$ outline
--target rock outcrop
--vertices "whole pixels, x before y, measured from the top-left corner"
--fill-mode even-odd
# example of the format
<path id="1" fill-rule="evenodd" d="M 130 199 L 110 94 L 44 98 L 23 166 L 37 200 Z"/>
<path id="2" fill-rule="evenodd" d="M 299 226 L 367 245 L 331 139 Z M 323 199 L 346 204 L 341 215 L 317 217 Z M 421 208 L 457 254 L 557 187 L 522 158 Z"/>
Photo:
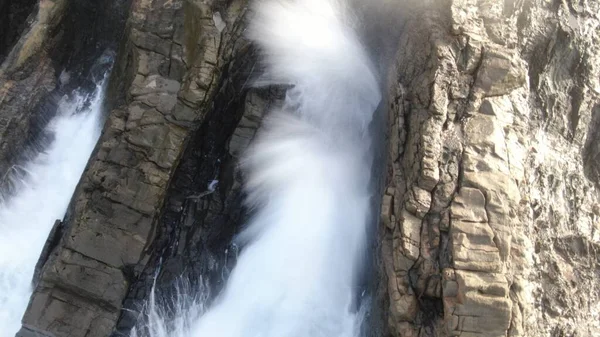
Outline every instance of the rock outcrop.
<path id="1" fill-rule="evenodd" d="M 191 239 L 201 252 L 207 251 L 198 240 L 204 234 L 193 216 L 206 211 L 210 220 L 223 215 L 234 218 L 241 210 L 234 193 L 231 198 L 234 206 L 227 206 L 227 190 L 233 187 L 233 172 L 222 172 L 217 160 L 225 156 L 228 142 L 245 110 L 248 128 L 255 127 L 252 106 L 260 103 L 260 90 L 246 97 L 248 77 L 254 64 L 253 50 L 241 36 L 246 10 L 243 1 L 217 2 L 153 0 L 133 2 L 125 39 L 109 90 L 114 95 L 120 87 L 127 91 L 125 101 L 110 112 L 100 141 L 76 192 L 63 225 L 63 236 L 43 267 L 40 279 L 23 320 L 23 328 L 19 335 L 109 336 L 113 331 L 124 304 L 126 314 L 148 295 L 151 288 L 146 286 L 164 258 L 183 254 Z M 214 203 L 205 203 L 200 193 L 208 189 L 211 180 L 220 180 Z M 228 148 L 235 155 L 249 134 L 240 129 Z M 127 332 L 135 322 L 135 318 L 125 315 L 117 329 Z M 177 269 L 164 268 L 167 278 L 170 270 L 184 271 L 180 257 L 164 263 L 180 264 Z M 227 231 L 227 244 L 236 226 L 224 226 L 211 232 Z M 224 206 L 231 212 L 220 213 Z"/>
<path id="2" fill-rule="evenodd" d="M 373 322 L 383 318 L 376 336 L 533 336 L 594 336 L 600 334 L 600 230 L 600 146 L 598 141 L 600 121 L 600 4 L 595 1 L 408 0 L 382 3 L 400 10 L 381 11 L 382 23 L 401 26 L 397 41 L 372 41 L 398 50 L 388 77 L 386 186 L 383 191 L 377 255 L 378 281 Z M 235 258 L 236 247 L 228 244 L 244 217 L 237 160 L 258 129 L 263 114 L 283 96 L 283 88 L 249 88 L 256 67 L 256 50 L 243 38 L 247 9 L 245 0 L 134 0 L 106 99 L 111 107 L 101 138 L 64 219 L 43 256 L 39 278 L 19 336 L 125 336 L 143 314 L 143 305 L 153 288 L 166 294 L 181 275 L 207 284 L 214 293 L 219 290 Z M 54 91 L 56 78 L 49 76 L 26 81 L 49 83 L 46 92 Z M 0 109 L 9 89 L 0 70 Z M 30 91 L 33 82 L 10 82 Z M 57 7 L 62 0 L 43 0 Z M 390 13 L 403 13 L 391 19 Z"/>
<path id="3" fill-rule="evenodd" d="M 221 289 L 236 261 L 238 248 L 230 242 L 245 218 L 241 186 L 243 181 L 236 161 L 254 136 L 264 115 L 282 96 L 282 91 L 276 88 L 261 88 L 243 89 L 235 83 L 241 83 L 238 76 L 247 77 L 252 64 L 245 63 L 253 57 L 247 54 L 243 64 L 234 65 L 237 74 L 226 78 L 214 100 L 213 110 L 206 116 L 200 128 L 193 133 L 169 187 L 163 213 L 158 222 L 159 231 L 148 254 L 149 262 L 130 288 L 118 326 L 118 332 L 127 334 L 133 326 L 143 326 L 146 318 L 144 309 L 152 291 L 157 293 L 158 302 L 166 307 L 173 305 L 170 299 L 176 298 L 182 281 L 195 293 L 200 289 L 205 289 L 207 293 L 196 293 L 208 304 Z"/>
<path id="4" fill-rule="evenodd" d="M 387 320 L 390 334 L 396 336 L 593 336 L 600 334 L 599 320 L 600 286 L 597 281 L 600 270 L 599 196 L 597 167 L 597 124 L 600 99 L 600 35 L 600 4 L 590 1 L 486 1 L 453 0 L 406 5 L 407 15 L 401 36 L 394 74 L 390 75 L 388 182 L 382 208 L 381 263 L 387 277 L 382 281 L 382 304 L 389 308 Z"/>
<path id="5" fill-rule="evenodd" d="M 45 146 L 43 131 L 48 121 L 54 116 L 59 98 L 77 88 L 85 92 L 92 92 L 95 88 L 94 77 L 101 77 L 112 60 L 98 60 L 103 54 L 110 56 L 110 49 L 116 49 L 116 44 L 122 31 L 128 1 L 114 0 L 95 3 L 65 0 L 49 0 L 33 1 L 1 0 L 0 5 L 0 27 L 2 25 L 0 45 L 0 195 L 11 194 L 10 177 L 23 174 L 17 166 L 28 160 Z"/>
<path id="6" fill-rule="evenodd" d="M 4 41 L 0 55 L 5 56 L 0 58 L 0 92 L 0 140 L 0 175 L 10 174 L 9 169 L 23 150 L 26 143 L 37 135 L 45 124 L 36 112 L 40 111 L 43 101 L 57 86 L 56 70 L 47 49 L 42 46 L 51 41 L 49 34 L 61 25 L 66 6 L 66 0 L 47 1 L 39 7 L 35 19 L 28 28 L 20 28 L 26 23 L 10 16 L 11 8 L 18 8 L 14 1 L 4 1 L 3 6 L 7 21 L 2 21 L 2 25 L 10 24 L 20 26 L 6 31 L 7 35 L 2 34 Z M 18 41 L 14 35 L 19 33 L 24 31 Z M 27 14 L 21 13 L 19 17 Z"/>
<path id="7" fill-rule="evenodd" d="M 11 0 L 0 0 L 0 32 L 3 32 L 0 35 L 0 64 L 11 49 L 14 44 L 21 35 L 23 31 L 28 25 L 28 18 L 32 13 L 37 1 L 35 0 L 13 1 Z"/>

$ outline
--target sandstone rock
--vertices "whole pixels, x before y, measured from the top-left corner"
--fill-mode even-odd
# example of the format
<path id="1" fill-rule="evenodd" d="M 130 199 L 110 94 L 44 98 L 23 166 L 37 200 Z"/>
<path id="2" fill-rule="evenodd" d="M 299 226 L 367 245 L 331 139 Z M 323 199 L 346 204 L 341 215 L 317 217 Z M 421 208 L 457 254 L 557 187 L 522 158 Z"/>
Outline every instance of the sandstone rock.
<path id="1" fill-rule="evenodd" d="M 420 254 L 421 228 L 422 220 L 414 216 L 407 211 L 403 211 L 399 219 L 399 224 L 394 234 L 394 238 L 399 240 L 403 251 L 403 255 L 412 260 L 416 260 Z"/>
<path id="2" fill-rule="evenodd" d="M 395 227 L 395 222 L 396 221 L 392 222 L 393 202 L 393 195 L 386 194 L 383 198 L 381 208 L 381 220 L 385 226 L 393 230 L 394 225 Z"/>
<path id="3" fill-rule="evenodd" d="M 140 275 L 130 288 L 116 334 L 125 333 L 137 323 L 143 327 L 145 320 L 144 313 L 140 309 L 147 300 L 156 279 L 157 291 L 169 294 L 183 277 L 185 282 L 203 279 L 203 283 L 193 286 L 209 288 L 212 294 L 218 294 L 224 279 L 235 262 L 238 247 L 231 245 L 232 236 L 242 221 L 241 175 L 238 168 L 239 156 L 251 140 L 260 124 L 263 114 L 282 99 L 283 91 L 277 88 L 254 88 L 245 92 L 228 86 L 215 96 L 215 111 L 209 113 L 198 131 L 194 133 L 173 178 L 166 200 L 165 213 L 159 220 L 159 231 L 154 242 L 154 249 L 148 253 L 149 261 Z M 232 84 L 247 76 L 246 67 L 250 64 L 242 63 L 242 68 L 233 68 L 240 71 L 233 76 L 226 81 Z M 214 163 L 219 164 L 219 173 L 215 174 Z M 241 135 L 247 137 L 240 141 Z M 229 121 L 235 120 L 237 125 Z"/>
<path id="4" fill-rule="evenodd" d="M 469 222 L 480 222 L 487 223 L 488 219 L 486 209 L 486 204 L 485 197 L 479 189 L 463 187 L 454 199 L 451 208 L 452 219 Z"/>
<path id="5" fill-rule="evenodd" d="M 522 62 L 515 51 L 504 49 L 491 49 L 485 51 L 482 56 L 482 60 L 476 78 L 474 88 L 483 90 L 486 96 L 495 96 L 506 95 L 525 84 L 526 76 L 526 71 Z"/>
<path id="6" fill-rule="evenodd" d="M 594 206 L 598 200 L 597 150 L 598 105 L 600 101 L 598 15 L 600 4 L 565 1 L 552 4 L 544 1 L 514 2 L 457 0 L 449 2 L 434 1 L 424 5 L 409 1 L 402 7 L 406 14 L 390 85 L 389 144 L 387 189 L 394 189 L 394 205 L 401 204 L 416 215 L 414 188 L 431 191 L 431 206 L 425 212 L 420 237 L 420 261 L 413 261 L 414 255 L 403 243 L 398 227 L 389 225 L 389 219 L 399 218 L 398 224 L 419 222 L 406 220 L 405 210 L 397 207 L 389 212 L 389 195 L 383 197 L 382 246 L 382 262 L 392 258 L 396 270 L 405 272 L 386 273 L 391 279 L 383 284 L 391 310 L 386 320 L 391 336 L 404 336 L 420 330 L 424 336 L 521 336 L 575 335 L 590 336 L 600 334 L 597 317 L 600 287 L 583 280 L 594 280 L 600 264 L 597 259 L 589 260 L 587 251 L 595 250 L 600 239 Z M 422 280 L 432 277 L 441 278 L 443 313 L 426 314 L 422 305 L 416 315 L 406 305 L 394 284 L 407 285 L 416 292 L 424 288 Z M 401 323 L 393 317 L 406 318 Z"/>
<path id="7" fill-rule="evenodd" d="M 407 210 L 422 219 L 428 212 L 431 206 L 431 193 L 421 188 L 414 186 L 412 190 L 409 192 L 408 199 L 406 206 Z"/>
<path id="8" fill-rule="evenodd" d="M 600 123 L 600 41 L 598 35 L 600 4 L 592 1 L 523 1 L 463 0 L 424 2 L 408 0 L 381 20 L 403 25 L 393 49 L 398 49 L 389 78 L 387 177 L 381 205 L 379 283 L 377 302 L 385 328 L 373 336 L 594 336 L 599 334 L 600 288 L 596 278 L 600 271 L 599 151 L 597 127 Z M 167 291 L 183 271 L 193 279 L 202 274 L 217 292 L 228 268 L 235 260 L 236 247 L 228 245 L 242 218 L 238 158 L 254 136 L 265 112 L 281 98 L 282 89 L 249 89 L 246 85 L 255 61 L 254 51 L 242 37 L 245 1 L 209 1 L 156 0 L 134 2 L 119 65 L 122 74 L 110 87 L 122 86 L 127 98 L 111 111 L 100 142 L 68 211 L 63 238 L 46 263 L 23 321 L 21 336 L 102 336 L 126 334 L 139 318 L 139 304 L 145 301 L 155 280 L 158 288 Z M 21 82 L 0 82 L 0 106 L 14 97 Z M 45 73 L 53 69 L 50 63 L 39 62 Z M 56 82 L 39 80 L 51 89 Z M 28 50 L 37 50 L 35 38 Z"/>

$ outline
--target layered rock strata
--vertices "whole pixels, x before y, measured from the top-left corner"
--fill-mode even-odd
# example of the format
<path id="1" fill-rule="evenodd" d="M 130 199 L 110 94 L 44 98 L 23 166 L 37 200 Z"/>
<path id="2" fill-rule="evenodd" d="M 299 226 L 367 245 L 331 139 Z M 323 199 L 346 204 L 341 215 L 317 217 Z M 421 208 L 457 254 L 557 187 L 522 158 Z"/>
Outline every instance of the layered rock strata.
<path id="1" fill-rule="evenodd" d="M 396 3 L 403 16 L 388 21 L 401 26 L 398 40 L 391 43 L 398 49 L 389 78 L 386 188 L 382 199 L 378 262 L 380 281 L 373 314 L 385 316 L 380 336 L 594 336 L 600 333 L 598 316 L 600 299 L 599 164 L 598 128 L 600 121 L 599 3 L 592 1 L 413 0 Z M 255 52 L 242 37 L 246 12 L 245 1 L 135 0 L 109 93 L 113 106 L 101 139 L 61 227 L 57 242 L 43 266 L 20 336 L 104 336 L 125 334 L 135 325 L 153 285 L 165 292 L 182 275 L 205 282 L 217 292 L 236 253 L 229 240 L 243 218 L 237 159 L 260 125 L 261 116 L 282 96 L 282 90 L 271 88 L 247 88 L 255 65 Z M 117 99 L 122 89 L 127 94 L 124 101 Z"/>
<path id="2" fill-rule="evenodd" d="M 110 112 L 103 134 L 73 199 L 64 223 L 62 237 L 43 267 L 40 279 L 23 320 L 22 337 L 31 334 L 64 336 L 109 336 L 114 330 L 130 285 L 141 282 L 142 286 L 135 286 L 125 303 L 126 307 L 138 298 L 145 298 L 149 289 L 143 286 L 151 273 L 145 270 L 149 260 L 154 268 L 164 250 L 173 248 L 173 240 L 179 240 L 179 231 L 188 231 L 189 221 L 183 221 L 183 227 L 170 224 L 171 219 L 190 213 L 192 208 L 200 208 L 201 198 L 186 193 L 197 189 L 205 190 L 209 181 L 198 180 L 193 171 L 199 161 L 210 168 L 210 180 L 217 170 L 204 154 L 216 144 L 202 144 L 203 140 L 221 142 L 217 151 L 223 151 L 225 143 L 237 125 L 244 109 L 230 109 L 244 103 L 247 77 L 253 64 L 252 50 L 241 37 L 245 8 L 242 1 L 208 3 L 199 1 L 176 1 L 157 0 L 133 2 L 126 36 L 109 92 L 114 93 L 119 86 L 127 91 L 125 102 Z M 126 318 L 118 328 L 126 330 L 131 327 L 131 319 Z M 216 136 L 216 132 L 229 125 L 230 135 Z M 201 146 L 184 151 L 188 143 Z M 174 191 L 166 204 L 168 188 Z M 242 138 L 249 136 L 240 131 Z M 184 167 L 190 162 L 193 167 Z"/>
<path id="3" fill-rule="evenodd" d="M 9 178 L 19 178 L 25 174 L 19 165 L 29 160 L 47 145 L 43 129 L 56 112 L 58 102 L 63 96 L 77 89 L 82 93 L 91 93 L 112 63 L 112 55 L 122 32 L 129 2 L 128 0 L 114 0 L 99 2 L 85 2 L 65 0 L 18 1 L 14 0 L 2 0 L 0 4 L 0 26 L 2 26 L 0 46 L 0 196 L 12 192 Z"/>
<path id="4" fill-rule="evenodd" d="M 390 80 L 388 182 L 382 205 L 381 264 L 385 271 L 382 305 L 389 308 L 387 320 L 390 336 L 594 336 L 600 334 L 599 313 L 600 285 L 597 281 L 600 271 L 600 236 L 598 218 L 598 189 L 596 131 L 600 99 L 599 18 L 600 4 L 589 1 L 521 1 L 453 0 L 407 5 L 408 16 L 401 36 L 395 71 Z"/>
<path id="5" fill-rule="evenodd" d="M 58 81 L 55 75 L 56 69 L 48 52 L 50 48 L 43 48 L 44 44 L 53 43 L 49 35 L 61 25 L 65 13 L 67 1 L 62 0 L 48 1 L 38 8 L 37 13 L 30 14 L 35 18 L 29 27 L 23 28 L 23 32 L 19 40 L 5 35 L 6 42 L 2 51 L 2 62 L 0 66 L 0 128 L 0 173 L 3 177 L 11 173 L 11 167 L 24 148 L 26 142 L 40 132 L 44 123 L 40 122 L 36 113 L 43 104 L 43 100 L 57 87 Z M 9 15 L 10 8 L 16 4 L 5 0 L 3 15 Z M 25 25 L 25 22 L 14 22 L 10 21 L 15 25 Z M 9 23 L 2 21 L 3 25 Z M 9 188 L 4 184 L 4 189 Z"/>

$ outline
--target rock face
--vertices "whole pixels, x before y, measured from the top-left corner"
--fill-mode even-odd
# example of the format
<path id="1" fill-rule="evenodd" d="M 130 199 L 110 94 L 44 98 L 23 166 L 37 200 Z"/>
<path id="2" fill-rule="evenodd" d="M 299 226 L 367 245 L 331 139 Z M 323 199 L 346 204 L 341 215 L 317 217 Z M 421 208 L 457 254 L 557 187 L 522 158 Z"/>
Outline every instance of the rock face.
<path id="1" fill-rule="evenodd" d="M 386 184 L 381 203 L 381 219 L 377 242 L 377 285 L 373 324 L 380 320 L 374 336 L 419 336 L 594 336 L 600 334 L 600 227 L 600 130 L 600 4 L 595 1 L 408 0 L 400 2 L 381 1 L 399 10 L 381 11 L 378 15 L 402 12 L 401 16 L 380 21 L 403 27 L 389 48 L 397 51 L 388 79 Z M 283 96 L 283 88 L 249 88 L 256 66 L 256 51 L 242 36 L 247 12 L 245 0 L 134 0 L 107 97 L 111 109 L 100 140 L 65 217 L 45 250 L 37 284 L 18 336 L 125 336 L 143 314 L 142 305 L 155 284 L 157 291 L 168 294 L 175 280 L 183 274 L 217 292 L 235 258 L 236 247 L 228 244 L 244 218 L 237 159 L 253 137 L 265 112 Z M 37 75 L 42 79 L 25 79 L 55 87 L 56 77 Z M 0 75 L 0 108 L 10 88 Z M 33 82 L 10 82 L 28 89 Z M 62 0 L 44 0 L 58 7 Z M 17 46 L 28 44 L 25 34 Z"/>
<path id="2" fill-rule="evenodd" d="M 238 229 L 244 218 L 243 198 L 241 190 L 241 177 L 237 164 L 240 155 L 254 136 L 263 116 L 282 95 L 282 91 L 276 88 L 253 89 L 247 90 L 238 87 L 239 76 L 246 77 L 251 65 L 246 62 L 254 59 L 252 55 L 246 55 L 240 64 L 234 61 L 231 70 L 236 69 L 236 73 L 223 82 L 214 100 L 214 108 L 205 118 L 201 126 L 192 135 L 167 192 L 166 204 L 158 223 L 159 230 L 148 254 L 149 260 L 141 274 L 137 275 L 129 290 L 115 336 L 128 333 L 137 323 L 143 325 L 145 318 L 144 307 L 153 289 L 159 298 L 170 299 L 175 298 L 182 279 L 194 293 L 199 289 L 206 289 L 206 294 L 197 294 L 209 301 L 217 295 L 237 258 L 237 247 L 231 243 L 234 234 Z M 167 301 L 161 305 L 167 306 L 174 304 Z"/>
<path id="3" fill-rule="evenodd" d="M 28 7 L 19 8 L 15 1 L 5 0 L 1 3 L 6 11 L 2 11 L 3 15 L 7 21 L 2 20 L 2 25 L 11 24 L 12 31 L 7 28 L 5 36 L 3 28 L 3 43 L 0 52 L 0 86 L 0 139 L 0 172 L 3 176 L 9 172 L 9 168 L 23 149 L 26 142 L 37 135 L 43 127 L 43 123 L 36 116 L 44 100 L 57 86 L 57 81 L 54 74 L 56 70 L 47 50 L 42 48 L 42 44 L 53 40 L 47 35 L 61 25 L 67 1 L 49 1 L 38 8 L 37 15 L 31 14 L 36 18 L 27 29 L 22 27 L 25 23 L 21 16 L 27 17 L 28 13 L 21 13 L 16 17 L 11 17 L 12 9 L 22 12 Z M 14 35 L 19 33 L 23 31 L 22 35 L 17 41 Z"/>
<path id="4" fill-rule="evenodd" d="M 246 84 L 255 60 L 252 48 L 241 38 L 245 9 L 242 1 L 215 2 L 155 0 L 133 2 L 126 35 L 109 91 L 114 94 L 121 88 L 127 91 L 125 101 L 110 112 L 103 134 L 73 199 L 63 226 L 62 238 L 46 262 L 24 318 L 21 337 L 31 334 L 65 336 L 109 336 L 115 329 L 127 332 L 135 322 L 128 309 L 147 297 L 151 287 L 146 286 L 165 257 L 164 279 L 184 270 L 193 251 L 210 253 L 212 247 L 205 247 L 201 239 L 211 233 L 227 232 L 223 241 L 228 243 L 236 227 L 226 219 L 239 217 L 241 209 L 236 194 L 226 192 L 234 187 L 234 170 L 226 171 L 223 167 L 233 167 L 227 158 L 237 154 L 253 129 L 262 110 L 257 107 L 270 97 L 268 91 L 256 90 L 248 97 Z M 203 213 L 211 223 L 226 215 L 224 226 L 203 232 L 201 221 L 193 217 Z M 219 187 L 210 198 L 202 197 L 211 180 L 220 180 Z M 243 114 L 246 115 L 233 140 L 229 140 Z M 124 304 L 125 308 L 122 322 L 115 326 Z M 216 164 L 223 157 L 223 165 Z M 230 211 L 221 213 L 223 207 Z"/>
<path id="5" fill-rule="evenodd" d="M 15 0 L 1 0 L 0 5 L 0 89 L 0 181 L 0 195 L 10 192 L 9 176 L 19 175 L 18 164 L 28 160 L 46 145 L 42 132 L 47 123 L 54 115 L 58 101 L 65 94 L 69 93 L 76 88 L 86 91 L 95 89 L 94 77 L 102 76 L 103 69 L 112 61 L 98 61 L 102 54 L 110 56 L 108 50 L 117 48 L 116 44 L 122 31 L 128 1 L 116 0 L 94 3 L 66 0 L 19 1 Z"/>
<path id="6" fill-rule="evenodd" d="M 408 15 L 401 35 L 394 73 L 390 74 L 388 182 L 382 205 L 381 264 L 386 276 L 381 282 L 381 304 L 388 308 L 387 325 L 391 336 L 599 336 L 600 285 L 597 281 L 600 271 L 600 236 L 598 219 L 598 135 L 596 131 L 600 99 L 600 35 L 600 3 L 590 1 L 486 1 L 455 0 L 407 4 Z"/>
<path id="7" fill-rule="evenodd" d="M 0 63 L 3 61 L 7 53 L 22 33 L 27 25 L 27 20 L 30 14 L 32 14 L 36 1 L 34 0 L 17 1 L 11 0 L 0 0 L 0 30 L 2 33 L 0 37 Z"/>

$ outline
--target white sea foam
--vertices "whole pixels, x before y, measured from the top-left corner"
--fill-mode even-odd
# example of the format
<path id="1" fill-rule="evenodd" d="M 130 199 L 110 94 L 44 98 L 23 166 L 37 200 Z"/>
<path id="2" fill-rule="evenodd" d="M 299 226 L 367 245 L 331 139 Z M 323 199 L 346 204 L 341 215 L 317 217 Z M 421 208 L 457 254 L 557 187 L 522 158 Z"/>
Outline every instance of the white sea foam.
<path id="1" fill-rule="evenodd" d="M 355 22 L 343 2 L 334 0 L 266 0 L 256 2 L 248 35 L 263 49 L 266 72 L 258 84 L 280 84 L 291 85 L 282 108 L 270 113 L 241 163 L 246 179 L 247 204 L 255 213 L 235 242 L 244 246 L 224 289 L 205 314 L 192 310 L 201 317 L 193 324 L 179 321 L 180 317 L 190 317 L 189 311 L 176 304 L 180 314 L 169 330 L 156 306 L 150 305 L 148 316 L 151 337 L 358 337 L 364 311 L 357 308 L 359 292 L 358 279 L 366 248 L 367 225 L 369 221 L 369 184 L 371 168 L 370 139 L 367 128 L 381 99 L 377 79 L 372 66 L 354 31 Z M 195 300 L 181 299 L 194 309 L 198 304 Z"/>
<path id="2" fill-rule="evenodd" d="M 63 99 L 59 104 L 57 115 L 49 124 L 47 128 L 53 135 L 53 139 L 44 152 L 40 153 L 22 168 L 26 174 L 12 178 L 11 183 L 16 194 L 9 197 L 0 204 L 0 337 L 12 337 L 20 329 L 22 316 L 27 306 L 32 289 L 31 284 L 33 273 L 41 251 L 55 220 L 63 218 L 72 195 L 101 132 L 101 109 L 104 87 L 100 85 L 86 104 L 86 97 L 77 94 L 72 100 Z"/>

